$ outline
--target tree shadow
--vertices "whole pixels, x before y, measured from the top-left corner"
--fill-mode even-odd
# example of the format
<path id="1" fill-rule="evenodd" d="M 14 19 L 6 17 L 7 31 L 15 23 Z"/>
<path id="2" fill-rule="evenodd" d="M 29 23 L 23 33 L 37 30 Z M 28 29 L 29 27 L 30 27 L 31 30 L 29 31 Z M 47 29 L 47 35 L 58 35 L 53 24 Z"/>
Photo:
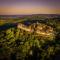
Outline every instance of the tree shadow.
<path id="1" fill-rule="evenodd" d="M 4 30 L 15 27 L 17 26 L 17 23 L 7 23 L 1 26 L 0 27 L 0 31 Z"/>

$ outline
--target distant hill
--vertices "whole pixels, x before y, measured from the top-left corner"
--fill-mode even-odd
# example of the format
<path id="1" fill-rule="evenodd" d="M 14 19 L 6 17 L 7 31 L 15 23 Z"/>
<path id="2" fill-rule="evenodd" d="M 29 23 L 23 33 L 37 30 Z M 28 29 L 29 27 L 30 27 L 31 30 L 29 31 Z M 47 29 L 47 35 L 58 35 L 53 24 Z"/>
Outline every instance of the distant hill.
<path id="1" fill-rule="evenodd" d="M 21 18 L 28 17 L 37 16 L 41 16 L 50 18 L 53 17 L 60 17 L 60 14 L 32 14 L 30 15 L 0 15 L 0 18 Z"/>

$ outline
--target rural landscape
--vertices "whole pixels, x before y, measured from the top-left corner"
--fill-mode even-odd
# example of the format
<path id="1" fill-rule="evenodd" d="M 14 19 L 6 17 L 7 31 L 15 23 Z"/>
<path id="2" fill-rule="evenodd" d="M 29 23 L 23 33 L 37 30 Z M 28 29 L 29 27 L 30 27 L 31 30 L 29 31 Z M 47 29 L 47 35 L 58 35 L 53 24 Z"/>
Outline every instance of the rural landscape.
<path id="1" fill-rule="evenodd" d="M 60 15 L 58 14 L 34 14 L 30 15 L 0 15 L 0 60 L 60 60 Z"/>

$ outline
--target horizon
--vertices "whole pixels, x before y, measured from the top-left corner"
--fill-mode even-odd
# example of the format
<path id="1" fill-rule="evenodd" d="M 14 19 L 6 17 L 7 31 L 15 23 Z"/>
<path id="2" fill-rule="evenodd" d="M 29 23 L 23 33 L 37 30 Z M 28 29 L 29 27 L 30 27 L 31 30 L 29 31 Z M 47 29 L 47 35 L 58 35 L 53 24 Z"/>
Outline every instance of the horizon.
<path id="1" fill-rule="evenodd" d="M 0 14 L 1 15 L 60 15 L 60 14 Z"/>

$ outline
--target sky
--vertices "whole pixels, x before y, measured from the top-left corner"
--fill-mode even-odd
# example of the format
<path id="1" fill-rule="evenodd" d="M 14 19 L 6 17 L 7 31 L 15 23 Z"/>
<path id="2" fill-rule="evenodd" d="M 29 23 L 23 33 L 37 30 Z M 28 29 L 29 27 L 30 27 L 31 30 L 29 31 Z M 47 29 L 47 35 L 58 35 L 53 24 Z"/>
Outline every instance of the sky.
<path id="1" fill-rule="evenodd" d="M 0 15 L 15 15 L 18 14 L 16 15 L 27 14 L 60 14 L 60 0 L 0 0 Z"/>

